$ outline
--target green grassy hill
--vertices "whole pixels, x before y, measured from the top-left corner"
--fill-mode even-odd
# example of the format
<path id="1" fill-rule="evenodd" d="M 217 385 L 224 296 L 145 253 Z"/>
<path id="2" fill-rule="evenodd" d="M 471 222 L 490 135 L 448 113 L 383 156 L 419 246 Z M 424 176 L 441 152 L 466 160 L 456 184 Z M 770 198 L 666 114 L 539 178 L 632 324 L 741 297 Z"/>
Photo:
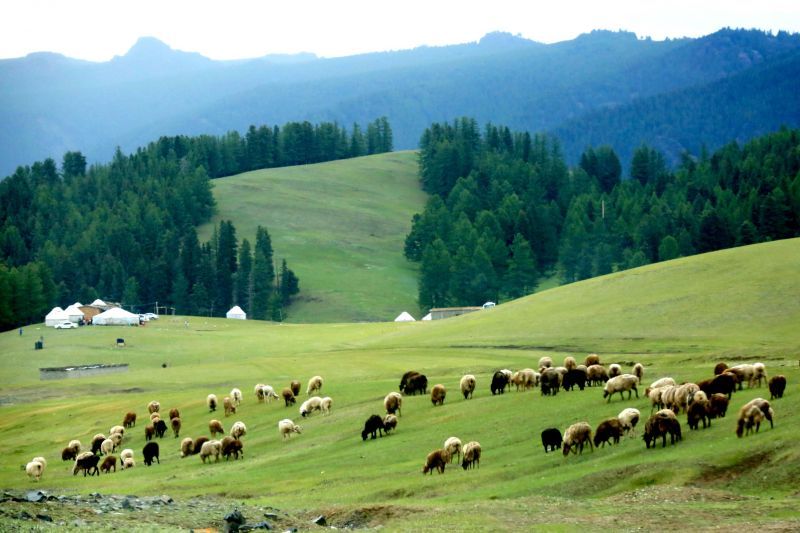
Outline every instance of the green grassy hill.
<path id="1" fill-rule="evenodd" d="M 36 326 L 0 335 L 0 381 L 3 385 L 0 419 L 0 488 L 45 488 L 58 492 L 154 495 L 167 494 L 179 501 L 202 495 L 239 505 L 251 522 L 258 521 L 258 510 L 268 505 L 307 519 L 324 513 L 332 524 L 384 525 L 392 530 L 444 528 L 449 530 L 642 528 L 651 529 L 750 527 L 796 530 L 800 525 L 796 509 L 800 446 L 797 440 L 800 370 L 800 238 L 681 259 L 552 289 L 464 317 L 426 323 L 288 324 L 196 318 L 163 318 L 144 327 L 127 329 L 95 327 L 58 331 Z M 593 426 L 631 405 L 649 416 L 649 401 L 643 397 L 605 402 L 598 387 L 543 398 L 537 390 L 492 396 L 488 386 L 494 369 L 535 367 L 540 356 L 583 358 L 589 352 L 598 352 L 604 363 L 619 362 L 627 370 L 635 360 L 645 364 L 645 385 L 667 374 L 680 382 L 710 378 L 714 364 L 763 361 L 770 375 L 785 374 L 789 383 L 785 397 L 774 401 L 775 427 L 738 440 L 734 433 L 737 409 L 751 398 L 770 396 L 764 387 L 734 393 L 727 418 L 715 420 L 710 429 L 690 431 L 682 413 L 683 442 L 647 450 L 639 437 L 577 456 L 544 453 L 538 437 L 543 429 L 585 420 Z M 178 439 L 161 439 L 161 464 L 94 478 L 72 477 L 69 464 L 60 462 L 60 450 L 73 437 L 87 444 L 93 435 L 119 423 L 125 411 L 136 410 L 141 420 L 125 439 L 141 464 L 146 403 L 156 398 L 166 410 L 178 406 L 185 422 L 180 436 L 208 435 L 207 420 L 218 416 L 228 430 L 235 419 L 246 422 L 245 460 L 203 465 L 198 457 L 178 458 Z M 382 400 L 408 369 L 416 369 L 449 389 L 444 407 L 433 407 L 427 396 L 406 397 L 396 434 L 363 443 L 359 434 L 368 415 L 383 413 Z M 252 387 L 261 381 L 282 389 L 292 379 L 306 380 L 316 373 L 326 378 L 322 392 L 334 399 L 333 414 L 302 419 L 295 406 L 256 403 Z M 443 475 L 421 476 L 425 456 L 452 435 L 482 443 L 483 457 L 478 470 L 464 471 L 452 464 Z M 131 364 L 128 373 L 93 378 L 40 382 L 37 368 L 94 362 Z M 197 513 L 167 522 L 142 513 L 84 518 L 99 527 L 129 527 L 125 520 L 139 520 L 139 527 L 174 523 L 184 528 L 218 526 L 220 517 Z M 208 392 L 223 397 L 234 387 L 242 388 L 246 399 L 234 418 L 208 412 L 204 402 Z M 50 462 L 41 484 L 30 482 L 19 467 L 36 455 L 45 455 Z M 282 443 L 275 424 L 285 417 L 303 425 L 303 434 Z M 474 399 L 466 401 L 458 394 L 458 379 L 469 371 L 479 379 Z M 18 523 L 9 515 L 0 515 L 0 529 Z M 31 347 L 40 334 L 45 336 L 45 350 L 35 351 Z M 116 337 L 125 337 L 127 347 L 114 348 Z"/>
<path id="2" fill-rule="evenodd" d="M 256 171 L 214 181 L 214 196 L 218 204 L 218 213 L 211 223 L 200 228 L 200 240 L 207 240 L 221 220 L 232 220 L 237 230 L 237 239 L 248 238 L 253 245 L 257 225 L 265 226 L 270 233 L 278 268 L 283 257 L 300 279 L 301 293 L 289 310 L 287 320 L 291 322 L 350 322 L 391 320 L 405 309 L 418 318 L 416 267 L 403 257 L 403 241 L 410 228 L 412 215 L 422 210 L 427 195 L 419 187 L 416 152 L 397 152 L 360 158 L 311 165 Z"/>

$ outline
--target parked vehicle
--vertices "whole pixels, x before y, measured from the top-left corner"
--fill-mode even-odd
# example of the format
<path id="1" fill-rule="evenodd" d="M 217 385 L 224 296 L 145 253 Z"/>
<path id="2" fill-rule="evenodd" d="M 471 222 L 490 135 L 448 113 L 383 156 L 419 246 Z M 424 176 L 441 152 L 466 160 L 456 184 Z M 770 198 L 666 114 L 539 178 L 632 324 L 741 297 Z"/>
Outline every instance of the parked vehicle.
<path id="1" fill-rule="evenodd" d="M 68 320 L 59 323 L 54 326 L 55 329 L 67 329 L 78 328 L 78 324 L 72 322 Z"/>

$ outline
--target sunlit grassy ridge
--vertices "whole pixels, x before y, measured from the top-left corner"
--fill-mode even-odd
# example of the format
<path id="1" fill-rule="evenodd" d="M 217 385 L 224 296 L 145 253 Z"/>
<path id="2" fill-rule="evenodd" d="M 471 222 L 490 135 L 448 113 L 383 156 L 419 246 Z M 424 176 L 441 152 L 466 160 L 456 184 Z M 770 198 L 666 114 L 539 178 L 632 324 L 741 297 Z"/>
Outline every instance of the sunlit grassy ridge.
<path id="1" fill-rule="evenodd" d="M 40 487 L 61 491 L 171 495 L 174 499 L 209 493 L 259 502 L 298 512 L 327 512 L 331 517 L 365 509 L 378 522 L 399 530 L 439 526 L 455 529 L 488 529 L 578 525 L 595 529 L 612 526 L 622 506 L 633 497 L 639 506 L 635 525 L 650 528 L 743 526 L 797 527 L 796 503 L 800 450 L 797 440 L 800 370 L 800 240 L 792 239 L 654 265 L 562 287 L 462 317 L 436 322 L 296 325 L 195 318 L 164 318 L 139 329 L 93 327 L 60 331 L 29 325 L 21 338 L 15 331 L 0 335 L 2 397 L 0 444 L 6 455 L 0 465 L 0 487 L 32 487 L 19 466 L 39 454 L 51 461 Z M 540 356 L 548 355 L 558 362 L 568 353 L 581 359 L 589 352 L 598 352 L 605 363 L 644 363 L 646 383 L 667 374 L 682 382 L 710 377 L 714 362 L 764 361 L 770 374 L 782 373 L 790 380 L 785 398 L 774 401 L 775 427 L 738 440 L 734 433 L 737 408 L 756 396 L 770 397 L 765 388 L 736 392 L 726 419 L 714 420 L 712 428 L 690 433 L 682 413 L 684 440 L 676 446 L 647 450 L 639 437 L 580 456 L 545 455 L 538 438 L 542 429 L 585 420 L 594 426 L 630 405 L 650 414 L 646 398 L 605 403 L 599 388 L 544 398 L 536 391 L 491 396 L 488 385 L 494 369 L 535 367 Z M 244 461 L 205 465 L 196 457 L 179 459 L 176 438 L 160 439 L 162 464 L 93 479 L 71 476 L 69 464 L 60 462 L 59 451 L 73 437 L 87 444 L 93 435 L 119 423 L 127 410 L 136 410 L 141 419 L 126 441 L 141 461 L 146 403 L 157 398 L 165 410 L 178 406 L 184 420 L 183 436 L 208 435 L 208 419 L 219 416 L 227 430 L 236 418 L 248 424 Z M 434 408 L 427 396 L 405 397 L 397 434 L 363 443 L 359 434 L 368 415 L 383 412 L 382 400 L 409 368 L 418 370 L 449 389 L 445 405 Z M 326 378 L 322 393 L 334 397 L 333 415 L 301 420 L 296 407 L 256 404 L 252 389 L 260 381 L 281 389 L 292 379 L 306 380 L 316 373 Z M 485 453 L 479 470 L 465 472 L 454 465 L 442 476 L 419 475 L 426 454 L 452 435 L 481 442 Z M 37 368 L 90 362 L 128 362 L 128 373 L 75 380 L 39 382 Z M 245 391 L 245 401 L 236 417 L 208 414 L 204 398 L 211 392 L 223 397 L 235 386 Z M 282 443 L 275 424 L 286 416 L 304 425 L 304 433 Z M 468 371 L 478 376 L 475 399 L 466 402 L 458 393 L 458 379 Z M 45 336 L 45 350 L 32 350 L 39 335 Z M 113 347 L 118 336 L 126 338 L 126 348 Z"/>
<path id="2" fill-rule="evenodd" d="M 218 215 L 200 230 L 201 240 L 207 240 L 220 220 L 232 220 L 236 228 L 238 239 L 247 238 L 253 244 L 257 225 L 265 226 L 270 233 L 278 268 L 283 257 L 300 279 L 301 293 L 289 310 L 288 320 L 292 322 L 346 322 L 391 320 L 405 309 L 420 318 L 416 300 L 416 268 L 403 257 L 403 241 L 410 228 L 412 215 L 422 210 L 426 196 L 419 186 L 416 152 L 397 152 L 326 163 L 255 171 L 214 181 L 214 196 L 218 204 Z"/>

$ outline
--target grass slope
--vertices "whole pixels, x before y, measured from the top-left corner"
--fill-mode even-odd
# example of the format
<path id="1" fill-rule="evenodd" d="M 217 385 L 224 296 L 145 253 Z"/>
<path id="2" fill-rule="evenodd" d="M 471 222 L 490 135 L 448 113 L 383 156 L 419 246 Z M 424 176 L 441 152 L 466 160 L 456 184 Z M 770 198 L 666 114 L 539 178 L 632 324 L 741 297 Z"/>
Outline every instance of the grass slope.
<path id="1" fill-rule="evenodd" d="M 300 279 L 301 293 L 289 310 L 288 320 L 292 322 L 350 322 L 391 320 L 405 309 L 418 317 L 416 268 L 402 256 L 403 241 L 410 228 L 412 215 L 422 210 L 426 196 L 419 187 L 416 152 L 396 152 L 386 154 L 312 165 L 256 171 L 214 181 L 214 195 L 219 207 L 217 217 L 199 230 L 201 240 L 208 240 L 220 220 L 232 220 L 237 229 L 238 240 L 246 238 L 254 245 L 256 226 L 263 225 L 270 231 L 277 266 L 284 257 Z"/>
<path id="2" fill-rule="evenodd" d="M 242 504 L 248 517 L 265 504 L 310 518 L 324 512 L 335 526 L 353 523 L 407 530 L 438 527 L 454 530 L 617 528 L 620 510 L 635 501 L 635 518 L 624 527 L 651 529 L 710 528 L 750 526 L 788 530 L 800 527 L 796 506 L 800 448 L 798 441 L 800 322 L 800 238 L 663 263 L 549 290 L 493 309 L 439 322 L 297 325 L 190 318 L 163 319 L 142 328 L 121 329 L 96 327 L 57 331 L 30 325 L 21 338 L 15 331 L 0 335 L 2 398 L 0 417 L 0 487 L 147 495 L 168 494 L 180 502 L 200 494 Z M 577 456 L 544 455 L 538 437 L 543 428 L 586 420 L 593 426 L 631 405 L 649 414 L 648 401 L 642 397 L 606 403 L 597 387 L 544 398 L 536 391 L 491 396 L 488 383 L 494 369 L 533 367 L 541 355 L 583 357 L 589 351 L 598 351 L 605 363 L 645 363 L 645 383 L 669 374 L 679 381 L 708 378 L 715 362 L 764 361 L 770 374 L 786 374 L 789 384 L 785 398 L 773 401 L 776 426 L 739 440 L 734 434 L 736 410 L 749 399 L 770 394 L 763 388 L 735 393 L 727 416 L 708 429 L 690 432 L 681 413 L 684 440 L 675 446 L 647 450 L 639 437 Z M 229 428 L 235 418 L 248 424 L 244 461 L 205 465 L 196 457 L 179 459 L 176 438 L 161 439 L 161 464 L 94 478 L 72 477 L 69 464 L 60 462 L 60 450 L 73 437 L 87 443 L 95 433 L 108 431 L 129 409 L 139 412 L 140 422 L 125 438 L 141 462 L 145 405 L 156 398 L 164 408 L 179 407 L 185 423 L 181 436 L 207 435 L 207 421 L 215 415 Z M 427 396 L 405 397 L 397 434 L 363 443 L 358 433 L 369 414 L 382 412 L 382 400 L 408 368 L 425 372 L 432 383 L 444 383 L 449 390 L 445 406 L 433 408 Z M 255 403 L 252 387 L 260 381 L 282 389 L 291 379 L 305 380 L 318 373 L 325 377 L 323 393 L 334 398 L 333 414 L 302 420 L 294 407 Z M 465 472 L 454 465 L 443 475 L 420 476 L 424 456 L 451 435 L 481 442 L 484 453 L 479 469 Z M 93 362 L 129 362 L 128 374 L 41 383 L 36 368 Z M 204 399 L 210 391 L 224 397 L 235 385 L 245 392 L 245 401 L 236 417 L 208 414 Z M 35 486 L 18 468 L 40 453 L 51 461 L 42 482 Z M 275 425 L 286 416 L 304 425 L 304 433 L 282 443 Z M 458 397 L 458 379 L 468 371 L 478 376 L 478 390 L 470 402 Z M 219 517 L 195 513 L 179 523 L 183 527 L 219 526 Z M 120 525 L 113 516 L 99 516 L 94 525 Z M 33 352 L 32 342 L 44 334 L 46 349 Z M 128 341 L 125 349 L 112 346 L 119 335 Z M 0 528 L 15 523 L 0 515 Z"/>

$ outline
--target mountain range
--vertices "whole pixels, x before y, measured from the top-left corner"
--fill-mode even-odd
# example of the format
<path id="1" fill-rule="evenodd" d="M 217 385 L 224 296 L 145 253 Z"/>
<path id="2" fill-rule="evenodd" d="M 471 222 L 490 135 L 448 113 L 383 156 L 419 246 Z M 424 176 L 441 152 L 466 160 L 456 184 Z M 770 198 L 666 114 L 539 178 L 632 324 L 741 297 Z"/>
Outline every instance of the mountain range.
<path id="1" fill-rule="evenodd" d="M 153 38 L 141 38 L 125 55 L 100 63 L 77 60 L 53 53 L 37 53 L 0 63 L 0 177 L 12 173 L 16 167 L 52 156 L 58 163 L 66 150 L 80 150 L 93 162 L 110 161 L 116 146 L 127 153 L 163 135 L 222 134 L 231 130 L 245 131 L 250 124 L 281 125 L 289 121 L 335 121 L 347 127 L 387 116 L 393 128 L 395 149 L 416 148 L 422 131 L 434 121 L 447 121 L 464 116 L 532 132 L 547 132 L 558 137 L 569 162 L 575 162 L 587 145 L 612 144 L 626 167 L 634 148 L 644 142 L 662 151 L 674 163 L 685 150 L 697 155 L 703 146 L 711 150 L 730 141 L 744 141 L 784 125 L 800 127 L 800 35 L 727 28 L 704 37 L 653 41 L 628 32 L 594 31 L 560 43 L 544 44 L 501 32 L 486 35 L 479 42 L 325 59 L 310 54 L 272 55 L 250 60 L 214 61 L 195 53 L 178 51 Z"/>

